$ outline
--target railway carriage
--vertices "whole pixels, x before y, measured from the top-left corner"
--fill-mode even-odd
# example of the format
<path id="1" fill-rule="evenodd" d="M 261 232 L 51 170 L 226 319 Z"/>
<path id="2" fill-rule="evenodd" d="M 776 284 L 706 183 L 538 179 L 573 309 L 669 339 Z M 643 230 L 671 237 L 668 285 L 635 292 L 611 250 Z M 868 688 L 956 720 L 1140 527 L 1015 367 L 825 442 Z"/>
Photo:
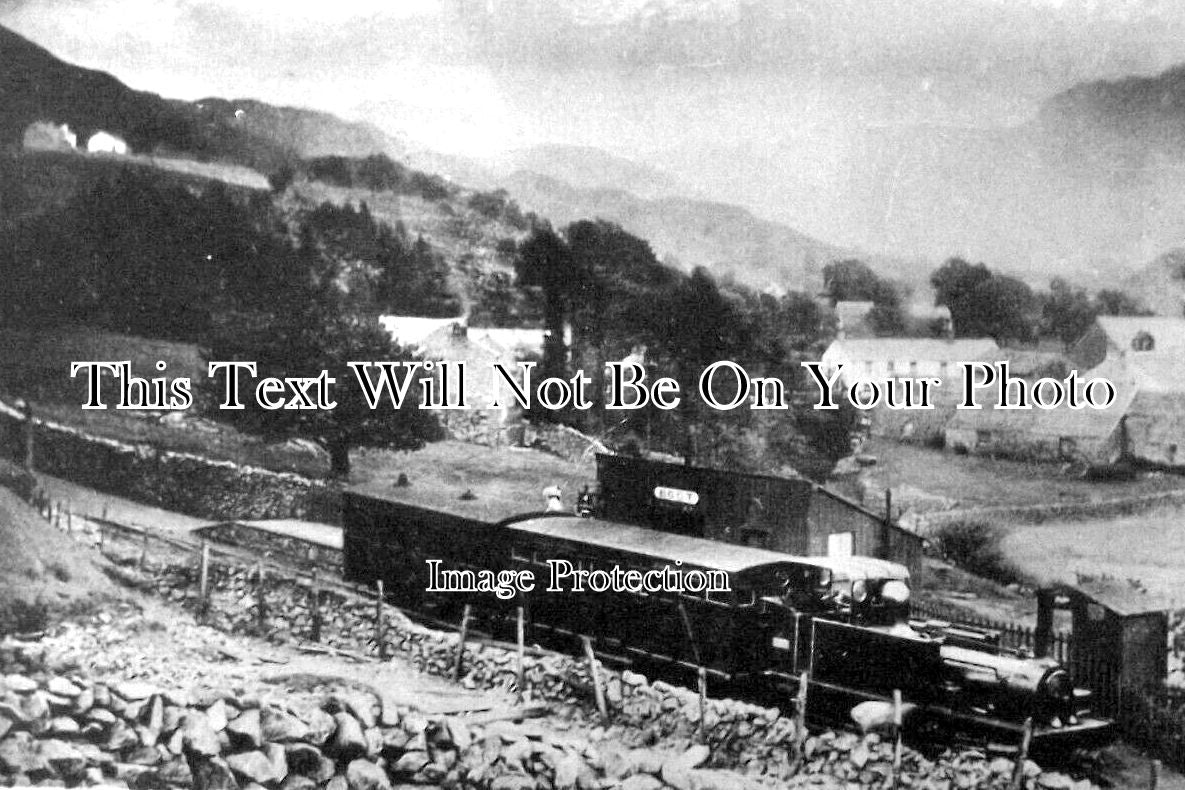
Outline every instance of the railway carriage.
<path id="1" fill-rule="evenodd" d="M 548 513 L 519 516 L 491 525 L 438 519 L 382 524 L 381 510 L 354 507 L 353 516 L 367 515 L 371 535 L 399 549 L 389 552 L 372 545 L 368 557 L 403 604 L 453 622 L 463 604 L 469 603 L 493 632 L 511 633 L 515 607 L 523 606 L 530 641 L 575 651 L 585 636 L 602 657 L 675 673 L 704 668 L 717 691 L 769 701 L 789 698 L 801 672 L 809 672 L 812 718 L 846 722 L 853 705 L 872 700 L 889 700 L 898 688 L 908 703 L 907 725 L 1007 743 L 1018 742 L 1025 718 L 1034 719 L 1033 748 L 1090 746 L 1111 739 L 1112 723 L 1089 715 L 1086 692 L 1074 689 L 1064 669 L 1050 659 L 1025 658 L 994 647 L 989 634 L 909 621 L 909 570 L 893 562 L 865 557 L 802 557 L 595 519 Z M 454 571 L 533 573 L 535 588 L 502 599 L 488 592 L 425 592 L 429 558 Z M 698 583 L 652 590 L 628 585 L 593 590 L 589 583 L 598 572 L 603 582 L 615 570 L 636 580 L 653 571 L 676 569 L 685 583 L 693 572 L 725 582 L 708 588 Z M 556 566 L 585 580 L 577 590 L 568 577 L 551 589 Z"/>

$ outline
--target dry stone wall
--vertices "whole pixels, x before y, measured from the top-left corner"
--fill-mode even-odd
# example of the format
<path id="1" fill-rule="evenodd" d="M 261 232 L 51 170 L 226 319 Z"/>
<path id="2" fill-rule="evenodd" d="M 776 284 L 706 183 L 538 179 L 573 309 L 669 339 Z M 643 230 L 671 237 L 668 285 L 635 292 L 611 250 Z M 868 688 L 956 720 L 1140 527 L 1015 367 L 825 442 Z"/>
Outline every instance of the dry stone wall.
<path id="1" fill-rule="evenodd" d="M 190 454 L 160 451 L 146 444 L 130 444 L 96 436 L 48 421 L 37 420 L 34 463 L 37 470 L 112 494 L 194 516 L 215 519 L 297 518 L 335 523 L 340 519 L 340 503 L 337 492 L 324 484 L 293 474 L 272 472 L 261 468 L 216 461 Z M 4 440 L 3 452 L 19 463 L 24 453 L 22 415 L 0 403 L 0 435 Z"/>

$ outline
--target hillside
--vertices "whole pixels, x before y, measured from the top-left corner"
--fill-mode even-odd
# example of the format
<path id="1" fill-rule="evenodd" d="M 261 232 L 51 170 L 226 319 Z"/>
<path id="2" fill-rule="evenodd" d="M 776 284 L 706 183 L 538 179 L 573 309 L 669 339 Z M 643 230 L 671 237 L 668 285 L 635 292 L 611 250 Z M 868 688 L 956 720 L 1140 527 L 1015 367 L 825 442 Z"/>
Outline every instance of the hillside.
<path id="1" fill-rule="evenodd" d="M 1158 315 L 1180 317 L 1185 303 L 1185 248 L 1174 248 L 1159 256 L 1144 267 L 1124 280 L 1122 289 L 1139 300 Z"/>
<path id="2" fill-rule="evenodd" d="M 520 171 L 537 174 L 555 179 L 582 190 L 621 190 L 645 199 L 678 195 L 698 197 L 689 186 L 682 183 L 672 175 L 656 168 L 624 158 L 594 147 L 552 144 L 534 146 L 510 152 L 493 160 L 490 165 L 499 178 L 505 179 Z"/>
<path id="3" fill-rule="evenodd" d="M 198 102 L 171 100 L 152 93 L 133 90 L 111 75 L 66 63 L 41 47 L 6 28 L 0 27 L 0 145 L 19 147 L 26 127 L 37 120 L 68 124 L 81 142 L 100 129 L 124 138 L 134 152 L 170 155 L 182 154 L 202 160 L 219 160 L 251 167 L 271 175 L 293 158 L 333 153 L 358 156 L 390 150 L 394 144 L 379 131 L 363 124 L 348 123 L 329 114 L 247 100 L 204 99 Z"/>
<path id="4" fill-rule="evenodd" d="M 763 220 L 742 207 L 678 196 L 645 199 L 620 189 L 581 189 L 551 177 L 520 171 L 505 179 L 504 186 L 525 207 L 562 224 L 587 217 L 602 218 L 619 224 L 627 231 L 648 240 L 660 259 L 675 258 L 685 269 L 702 265 L 718 277 L 730 274 L 739 281 L 759 289 L 783 289 L 812 293 L 822 288 L 821 271 L 828 262 L 860 254 L 822 242 L 779 223 Z M 880 271 L 884 261 L 872 260 Z"/>
<path id="5" fill-rule="evenodd" d="M 47 618 L 80 613 L 111 602 L 120 597 L 120 592 L 101 570 L 107 562 L 96 552 L 82 546 L 62 532 L 51 528 L 37 513 L 11 490 L 0 484 L 0 634 L 42 630 Z M 0 475 L 7 479 L 16 471 L 8 462 L 0 461 Z"/>

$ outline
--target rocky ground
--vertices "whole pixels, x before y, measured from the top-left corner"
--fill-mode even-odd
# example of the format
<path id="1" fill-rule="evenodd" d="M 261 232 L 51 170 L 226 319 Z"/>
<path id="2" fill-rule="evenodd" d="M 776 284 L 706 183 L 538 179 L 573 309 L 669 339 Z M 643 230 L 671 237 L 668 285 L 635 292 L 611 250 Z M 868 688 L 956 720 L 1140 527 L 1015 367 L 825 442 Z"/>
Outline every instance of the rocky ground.
<path id="1" fill-rule="evenodd" d="M 808 738 L 803 762 L 792 776 L 771 777 L 757 764 L 740 771 L 717 768 L 710 748 L 689 738 L 656 739 L 644 729 L 600 724 L 595 715 L 579 706 L 552 705 L 545 719 L 491 720 L 511 708 L 513 700 L 505 692 L 475 692 L 417 672 L 402 661 L 350 661 L 199 626 L 186 614 L 150 599 L 141 606 L 126 605 L 59 626 L 37 641 L 6 640 L 0 648 L 0 775 L 7 784 L 67 785 L 116 783 L 137 788 L 183 787 L 300 790 L 384 790 L 402 785 L 489 788 L 606 788 L 702 790 L 749 787 L 890 787 L 891 745 L 876 735 L 821 733 Z M 907 749 L 898 781 L 902 787 L 1005 787 L 1013 769 L 1010 760 L 965 751 L 931 760 Z M 1033 788 L 1091 787 L 1028 763 L 1026 786 Z"/>

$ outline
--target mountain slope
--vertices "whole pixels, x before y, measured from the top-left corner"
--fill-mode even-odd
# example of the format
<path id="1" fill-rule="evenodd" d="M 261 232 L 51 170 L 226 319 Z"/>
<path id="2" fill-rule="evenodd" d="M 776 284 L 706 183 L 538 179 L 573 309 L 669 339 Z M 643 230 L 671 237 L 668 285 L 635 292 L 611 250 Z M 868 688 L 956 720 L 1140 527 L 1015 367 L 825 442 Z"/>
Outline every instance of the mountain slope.
<path id="1" fill-rule="evenodd" d="M 780 223 L 761 219 L 745 209 L 734 205 L 674 196 L 644 199 L 623 190 L 605 189 L 582 189 L 536 173 L 518 172 L 503 180 L 504 187 L 524 206 L 561 224 L 584 218 L 602 218 L 619 224 L 629 232 L 648 240 L 660 259 L 671 255 L 686 267 L 703 266 L 718 276 L 729 275 L 758 289 L 791 290 L 813 293 L 822 288 L 822 270 L 829 262 L 849 257 L 863 257 L 885 276 L 910 279 L 909 272 L 917 268 L 884 256 L 868 256 L 814 239 Z"/>
<path id="2" fill-rule="evenodd" d="M 1162 254 L 1138 271 L 1126 278 L 1122 285 L 1123 290 L 1140 301 L 1158 315 L 1180 317 L 1185 306 L 1185 248 L 1175 248 Z"/>
<path id="3" fill-rule="evenodd" d="M 135 152 L 180 155 L 231 162 L 272 174 L 293 158 L 333 153 L 354 156 L 390 151 L 394 143 L 377 130 L 363 124 L 351 124 L 325 113 L 285 107 L 275 107 L 259 101 L 208 99 L 193 103 L 163 98 L 153 93 L 133 90 L 111 75 L 65 63 L 45 49 L 0 26 L 0 145 L 20 146 L 24 130 L 34 121 L 68 123 L 81 142 L 100 129 L 123 137 Z"/>
<path id="4" fill-rule="evenodd" d="M 689 196 L 690 189 L 673 176 L 653 167 L 624 158 L 594 147 L 551 144 L 519 149 L 496 159 L 490 164 L 499 177 L 506 178 L 519 171 L 540 174 L 566 183 L 580 189 L 610 189 L 621 190 L 646 199 L 675 195 Z"/>

